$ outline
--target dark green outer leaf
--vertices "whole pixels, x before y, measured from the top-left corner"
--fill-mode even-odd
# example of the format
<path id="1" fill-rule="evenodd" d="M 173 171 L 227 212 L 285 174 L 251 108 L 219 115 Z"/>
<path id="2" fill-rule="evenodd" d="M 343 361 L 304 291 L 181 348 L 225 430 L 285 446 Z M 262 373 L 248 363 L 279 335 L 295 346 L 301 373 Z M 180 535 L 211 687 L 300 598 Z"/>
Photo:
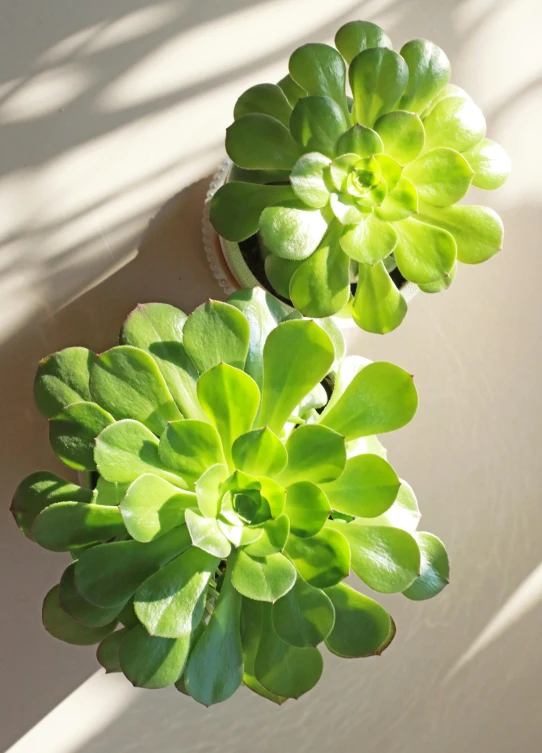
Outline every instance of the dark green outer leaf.
<path id="1" fill-rule="evenodd" d="M 386 48 L 380 47 L 365 50 L 357 55 L 352 61 L 349 70 L 349 77 L 355 104 L 355 117 L 357 122 L 372 128 L 375 122 L 380 115 L 393 109 L 401 97 L 408 83 L 408 69 L 403 59 L 396 53 Z"/>
<path id="2" fill-rule="evenodd" d="M 121 333 L 121 343 L 141 348 L 152 355 L 165 380 L 172 397 L 184 417 L 199 418 L 203 415 L 196 396 L 197 370 L 189 357 L 182 342 L 182 331 L 187 318 L 183 312 L 171 305 L 160 303 L 138 304 L 125 321 Z"/>
<path id="3" fill-rule="evenodd" d="M 335 36 L 335 45 L 346 61 L 349 64 L 355 56 L 366 49 L 377 47 L 381 47 L 392 48 L 392 42 L 386 33 L 377 25 L 367 21 L 352 21 L 343 25 L 338 31 Z"/>
<path id="4" fill-rule="evenodd" d="M 280 639 L 292 646 L 303 648 L 311 646 L 316 646 L 324 640 L 332 630 L 335 619 L 334 609 L 330 600 L 322 590 L 312 587 L 299 576 L 293 588 L 273 605 L 272 613 L 274 629 Z"/>
<path id="5" fill-rule="evenodd" d="M 350 120 L 340 106 L 331 98 L 324 96 L 309 96 L 300 100 L 293 110 L 290 121 L 290 130 L 293 137 L 303 148 L 305 152 L 315 152 L 323 154 L 330 158 L 336 157 L 336 145 L 338 140 L 350 126 Z"/>
<path id="6" fill-rule="evenodd" d="M 291 76 L 288 74 L 279 81 L 277 85 L 280 87 L 286 96 L 291 106 L 294 107 L 298 100 L 302 97 L 306 96 L 307 92 L 293 80 Z"/>
<path id="7" fill-rule="evenodd" d="M 235 121 L 226 131 L 226 151 L 233 162 L 243 168 L 250 169 L 291 169 L 302 153 L 301 148 L 292 137 L 288 129 L 278 120 L 268 115 L 262 114 L 247 114 Z"/>
<path id="8" fill-rule="evenodd" d="M 183 525 L 173 530 L 156 540 L 149 543 L 142 543 L 135 541 L 122 541 L 96 546 L 83 553 L 76 564 L 75 577 L 77 589 L 88 601 L 104 608 L 124 605 L 133 595 L 140 585 L 158 569 L 187 549 L 192 544 L 187 528 Z"/>
<path id="9" fill-rule="evenodd" d="M 106 671 L 106 674 L 118 672 L 122 671 L 120 666 L 119 655 L 120 644 L 129 631 L 127 628 L 122 628 L 112 633 L 102 640 L 98 647 L 96 652 L 97 660 Z"/>
<path id="10" fill-rule="evenodd" d="M 118 606 L 108 609 L 103 609 L 87 602 L 76 589 L 75 582 L 75 571 L 76 563 L 72 563 L 64 572 L 61 578 L 59 586 L 58 597 L 60 607 L 74 620 L 82 625 L 90 627 L 104 627 L 117 620 L 121 611 Z"/>
<path id="11" fill-rule="evenodd" d="M 56 455 L 65 465 L 78 470 L 95 470 L 94 451 L 95 437 L 107 426 L 114 422 L 113 417 L 98 405 L 90 402 L 79 402 L 68 406 L 49 421 L 49 440 L 52 448 Z"/>
<path id="12" fill-rule="evenodd" d="M 259 113 L 271 116 L 278 120 L 288 128 L 292 108 L 286 96 L 280 87 L 274 84 L 265 83 L 253 86 L 244 92 L 238 99 L 234 108 L 234 119 L 237 120 L 243 116 L 248 114 Z"/>
<path id="13" fill-rule="evenodd" d="M 175 683 L 181 675 L 185 666 L 189 651 L 191 638 L 190 634 L 177 639 L 172 639 L 150 636 L 142 625 L 138 625 L 130 630 L 121 641 L 119 651 L 119 662 L 122 671 L 134 686 L 152 689 L 164 688 Z"/>
<path id="14" fill-rule="evenodd" d="M 272 609 L 271 604 L 262 604 L 262 632 L 254 667 L 256 679 L 270 692 L 278 696 L 293 698 L 298 698 L 316 685 L 321 676 L 323 668 L 323 659 L 318 649 L 313 647 L 305 648 L 297 648 L 288 645 L 278 638 L 273 628 Z"/>
<path id="15" fill-rule="evenodd" d="M 34 382 L 34 400 L 41 414 L 46 418 L 51 418 L 67 406 L 75 402 L 92 400 L 89 388 L 89 377 L 90 371 L 96 361 L 96 355 L 84 347 L 71 347 L 44 358 L 39 365 Z"/>
<path id="16" fill-rule="evenodd" d="M 279 705 L 285 702 L 287 698 L 274 695 L 264 688 L 257 680 L 254 673 L 254 666 L 259 646 L 263 620 L 262 609 L 262 602 L 255 601 L 244 597 L 242 601 L 241 618 L 241 635 L 244 667 L 243 682 L 248 688 L 257 694 Z"/>
<path id="17" fill-rule="evenodd" d="M 123 535 L 126 531 L 119 508 L 78 502 L 60 502 L 49 506 L 40 513 L 36 519 L 32 528 L 32 538 L 41 546 L 51 551 L 67 551 L 72 548 L 109 540 L 115 537 Z"/>
<path id="18" fill-rule="evenodd" d="M 100 642 L 115 629 L 116 620 L 102 627 L 90 627 L 82 625 L 71 618 L 60 606 L 58 597 L 59 589 L 58 584 L 48 592 L 43 603 L 42 614 L 42 621 L 46 631 L 56 638 L 70 644 L 79 645 L 92 645 Z"/>
<path id="19" fill-rule="evenodd" d="M 295 200 L 295 193 L 290 185 L 258 185 L 248 182 L 230 182 L 220 187 L 213 197 L 210 204 L 210 220 L 216 231 L 224 238 L 231 241 L 239 242 L 257 233 L 260 225 L 260 217 L 264 209 L 277 203 Z"/>
<path id="20" fill-rule="evenodd" d="M 331 600 L 335 610 L 335 622 L 334 627 L 325 642 L 328 649 L 339 656 L 347 658 L 353 658 L 379 655 L 389 644 L 394 633 L 394 625 L 388 613 L 375 601 L 359 593 L 346 584 L 341 583 L 325 591 Z"/>
<path id="21" fill-rule="evenodd" d="M 348 118 L 348 108 L 345 91 L 346 77 L 346 66 L 340 54 L 333 48 L 327 45 L 318 43 L 310 43 L 297 48 L 291 56 L 289 62 L 289 69 L 291 77 L 312 96 L 319 96 L 329 97 L 337 103 Z"/>
<path id="22" fill-rule="evenodd" d="M 242 597 L 232 586 L 229 573 L 231 566 L 228 566 L 218 601 L 203 634 L 196 644 L 190 656 L 185 677 L 188 691 L 195 700 L 207 706 L 227 700 L 241 685 L 243 678 L 243 658 L 240 631 L 240 625 Z"/>
<path id="23" fill-rule="evenodd" d="M 31 529 L 37 516 L 48 506 L 57 502 L 72 501 L 91 503 L 92 499 L 92 490 L 86 489 L 66 481 L 55 474 L 43 470 L 32 474 L 25 478 L 16 489 L 11 507 L 11 511 L 19 528 L 28 538 L 32 538 Z"/>

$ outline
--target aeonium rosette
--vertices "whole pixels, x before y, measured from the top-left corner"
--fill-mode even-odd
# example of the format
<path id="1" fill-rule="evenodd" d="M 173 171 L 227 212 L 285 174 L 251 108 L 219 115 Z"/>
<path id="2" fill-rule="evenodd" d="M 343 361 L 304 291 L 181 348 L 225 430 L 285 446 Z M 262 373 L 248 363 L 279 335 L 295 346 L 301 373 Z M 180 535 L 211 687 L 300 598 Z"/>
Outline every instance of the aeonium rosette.
<path id="1" fill-rule="evenodd" d="M 152 303 L 139 306 L 125 321 L 119 346 L 97 356 L 86 348 L 67 348 L 41 361 L 35 381 L 35 402 L 50 422 L 50 443 L 55 454 L 70 468 L 92 472 L 98 479 L 92 491 L 47 472 L 36 473 L 21 482 L 11 508 L 22 532 L 48 550 L 72 553 L 73 560 L 43 603 L 43 624 L 53 636 L 73 644 L 98 644 L 98 659 L 107 671 L 121 671 L 136 687 L 159 688 L 173 685 L 206 706 L 227 699 L 242 684 L 275 703 L 298 697 L 316 685 L 322 671 L 321 643 L 340 657 L 362 657 L 381 653 L 395 636 L 391 616 L 376 601 L 343 582 L 352 570 L 368 588 L 384 593 L 400 592 L 417 601 L 437 594 L 448 581 L 448 560 L 442 543 L 431 534 L 416 532 L 420 515 L 412 489 L 398 478 L 375 435 L 405 426 L 417 409 L 417 395 L 411 375 L 397 366 L 344 355 L 344 340 L 332 322 L 304 320 L 260 289 L 240 291 L 225 302 L 207 302 L 187 317 L 173 306 Z"/>
<path id="2" fill-rule="evenodd" d="M 502 248 L 503 227 L 499 216 L 488 207 L 456 205 L 472 185 L 491 190 L 504 184 L 511 165 L 501 146 L 485 137 L 486 125 L 482 112 L 462 89 L 450 83 L 450 63 L 442 50 L 427 40 L 411 40 L 397 54 L 384 31 L 372 23 L 357 21 L 342 26 L 335 38 L 337 49 L 324 44 L 307 44 L 294 51 L 289 62 L 289 74 L 277 84 L 258 84 L 241 95 L 234 109 L 235 122 L 227 129 L 226 150 L 234 163 L 229 182 L 218 190 L 211 202 L 210 215 L 214 228 L 226 239 L 239 242 L 257 233 L 268 281 L 278 294 L 290 300 L 305 316 L 326 317 L 348 308 L 358 326 L 370 332 L 385 333 L 399 326 L 408 308 L 389 272 L 418 285 L 425 292 L 437 292 L 448 287 L 455 276 L 457 261 L 468 264 L 483 262 Z M 351 300 L 351 285 L 357 285 Z"/>

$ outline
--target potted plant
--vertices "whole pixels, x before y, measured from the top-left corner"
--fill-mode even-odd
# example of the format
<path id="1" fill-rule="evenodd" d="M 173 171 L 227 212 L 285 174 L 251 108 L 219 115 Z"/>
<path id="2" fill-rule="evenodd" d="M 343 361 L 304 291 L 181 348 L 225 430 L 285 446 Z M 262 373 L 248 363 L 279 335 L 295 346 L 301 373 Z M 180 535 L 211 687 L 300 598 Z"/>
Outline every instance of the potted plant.
<path id="1" fill-rule="evenodd" d="M 368 332 L 385 333 L 397 328 L 407 312 L 407 301 L 417 288 L 429 294 L 447 289 L 455 277 L 458 262 L 475 265 L 490 258 L 502 247 L 503 229 L 499 216 L 489 207 L 457 205 L 472 185 L 489 190 L 499 188 L 507 178 L 511 165 L 502 147 L 487 138 L 484 116 L 465 91 L 450 83 L 450 64 L 444 52 L 432 42 L 416 39 L 405 44 L 397 54 L 384 30 L 373 24 L 356 20 L 341 27 L 335 37 L 336 48 L 323 44 L 307 44 L 295 50 L 289 61 L 289 74 L 277 84 L 259 84 L 242 93 L 235 106 L 233 124 L 227 129 L 226 149 L 231 161 L 220 170 L 208 196 L 210 221 L 221 239 L 207 237 L 208 256 L 220 249 L 234 278 L 242 285 L 261 284 L 309 317 L 346 316 Z"/>
<path id="2" fill-rule="evenodd" d="M 35 379 L 35 401 L 48 422 L 51 448 L 69 468 L 95 474 L 95 489 L 84 488 L 45 471 L 33 474 L 20 484 L 11 507 L 18 526 L 27 536 L 48 550 L 71 553 L 73 560 L 43 603 L 43 624 L 50 634 L 71 644 L 98 644 L 98 659 L 108 672 L 122 671 L 134 685 L 151 689 L 173 685 L 206 706 L 228 699 L 241 684 L 277 704 L 304 694 L 316 684 L 322 671 L 321 643 L 340 657 L 380 655 L 394 637 L 395 623 L 382 605 L 343 582 L 352 570 L 369 589 L 419 600 L 436 595 L 448 581 L 448 559 L 438 538 L 418 531 L 419 510 L 412 489 L 398 478 L 375 435 L 397 429 L 411 421 L 418 404 L 412 376 L 397 366 L 344 355 L 344 340 L 332 323 L 306 320 L 260 289 L 239 291 L 226 303 L 209 301 L 188 316 L 170 305 L 150 303 L 136 307 L 121 330 L 120 345 L 98 355 L 79 347 L 67 348 L 42 360 Z"/>

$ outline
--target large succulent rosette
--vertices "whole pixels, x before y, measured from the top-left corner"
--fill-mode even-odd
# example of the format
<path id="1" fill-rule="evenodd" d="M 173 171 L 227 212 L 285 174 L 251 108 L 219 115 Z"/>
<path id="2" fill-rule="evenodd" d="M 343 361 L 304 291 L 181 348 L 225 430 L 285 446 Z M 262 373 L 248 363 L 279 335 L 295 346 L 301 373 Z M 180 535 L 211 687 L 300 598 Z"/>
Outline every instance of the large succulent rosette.
<path id="1" fill-rule="evenodd" d="M 242 684 L 277 704 L 313 688 L 323 671 L 319 643 L 341 657 L 363 657 L 381 653 L 394 637 L 395 625 L 384 607 L 343 581 L 352 570 L 367 587 L 382 593 L 400 592 L 417 601 L 437 594 L 447 582 L 449 561 L 439 539 L 416 530 L 420 515 L 412 489 L 398 478 L 375 434 L 403 427 L 416 412 L 417 396 L 412 377 L 397 366 L 344 356 L 344 340 L 331 321 L 305 321 L 260 289 L 239 292 L 226 303 L 208 302 L 187 316 L 169 304 L 140 305 L 125 321 L 119 346 L 99 355 L 79 346 L 63 350 L 41 361 L 35 381 L 35 398 L 41 413 L 49 419 L 51 448 L 72 469 L 93 472 L 97 482 L 91 491 L 44 471 L 29 476 L 18 488 L 11 508 L 22 532 L 48 550 L 72 553 L 73 560 L 43 604 L 43 625 L 55 637 L 73 644 L 98 644 L 98 659 L 107 671 L 122 671 L 134 685 L 146 688 L 176 687 L 206 706 L 225 700 Z"/>
<path id="2" fill-rule="evenodd" d="M 216 230 L 226 239 L 240 242 L 257 233 L 266 275 L 275 291 L 308 317 L 327 317 L 347 308 L 360 328 L 382 334 L 400 325 L 408 308 L 392 277 L 416 283 L 424 292 L 437 292 L 448 287 L 455 276 L 457 261 L 471 265 L 487 260 L 502 247 L 503 227 L 499 216 L 488 207 L 457 205 L 472 185 L 488 190 L 500 187 L 509 173 L 509 159 L 501 146 L 486 138 L 485 116 L 462 89 L 449 83 L 451 65 L 441 48 L 426 40 L 411 40 L 396 54 L 386 33 L 374 24 L 357 21 L 342 26 L 335 38 L 337 49 L 324 44 L 306 44 L 295 51 L 289 60 L 289 74 L 278 85 L 264 84 L 250 88 L 236 101 L 234 122 L 227 130 L 226 149 L 234 164 L 230 179 L 213 197 L 209 214 Z M 350 296 L 353 282 L 356 286 L 353 301 Z"/>

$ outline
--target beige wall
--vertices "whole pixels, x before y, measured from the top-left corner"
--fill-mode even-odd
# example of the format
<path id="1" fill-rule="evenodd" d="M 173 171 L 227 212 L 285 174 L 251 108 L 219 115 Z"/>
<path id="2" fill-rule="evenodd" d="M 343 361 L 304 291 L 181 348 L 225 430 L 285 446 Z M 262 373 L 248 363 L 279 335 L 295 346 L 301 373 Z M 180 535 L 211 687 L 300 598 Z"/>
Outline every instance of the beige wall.
<path id="1" fill-rule="evenodd" d="M 542 259 L 541 251 L 542 9 L 538 0 L 273 0 L 262 2 L 246 0 L 95 0 L 85 3 L 66 0 L 2 0 L 0 23 L 0 359 L 0 460 L 2 464 L 0 672 L 0 748 L 11 748 L 12 753 L 132 753 L 138 751 L 209 753 L 218 749 L 246 753 L 361 750 L 365 753 L 539 753 L 541 736 L 542 498 L 540 478 Z M 249 84 L 282 77 L 289 50 L 307 39 L 327 41 L 342 22 L 357 16 L 382 23 L 397 44 L 420 35 L 442 44 L 452 61 L 454 82 L 466 87 L 487 113 L 490 135 L 506 145 L 515 168 L 508 185 L 487 201 L 502 214 L 506 229 L 505 251 L 480 268 L 461 268 L 452 290 L 436 297 L 418 296 L 401 330 L 383 338 L 349 332 L 350 348 L 371 358 L 393 360 L 414 372 L 421 395 L 421 407 L 413 424 L 387 440 L 391 460 L 417 491 L 426 526 L 447 541 L 453 567 L 451 586 L 436 600 L 423 605 L 386 597 L 398 625 L 398 637 L 383 658 L 344 662 L 327 655 L 323 680 L 311 694 L 278 710 L 246 692 L 208 712 L 173 691 L 137 692 L 120 678 L 95 675 L 93 649 L 75 649 L 50 639 L 41 629 L 39 607 L 43 594 L 58 578 L 63 566 L 58 556 L 37 549 L 19 535 L 7 511 L 17 481 L 32 470 L 57 467 L 46 442 L 47 428 L 31 404 L 31 384 L 37 361 L 43 355 L 72 343 L 102 349 L 112 344 L 124 315 L 139 301 L 167 300 L 186 310 L 220 293 L 201 256 L 200 213 L 208 177 L 223 154 L 221 144 L 236 95 Z M 137 259 L 134 252 L 151 217 Z"/>

